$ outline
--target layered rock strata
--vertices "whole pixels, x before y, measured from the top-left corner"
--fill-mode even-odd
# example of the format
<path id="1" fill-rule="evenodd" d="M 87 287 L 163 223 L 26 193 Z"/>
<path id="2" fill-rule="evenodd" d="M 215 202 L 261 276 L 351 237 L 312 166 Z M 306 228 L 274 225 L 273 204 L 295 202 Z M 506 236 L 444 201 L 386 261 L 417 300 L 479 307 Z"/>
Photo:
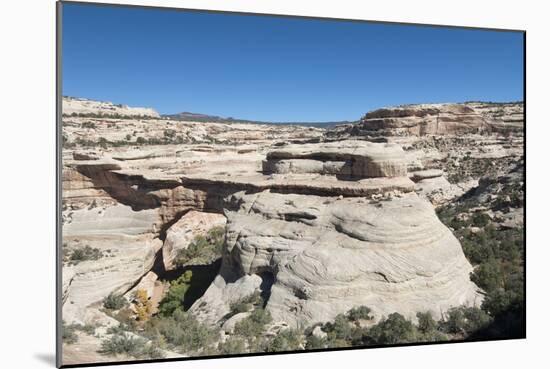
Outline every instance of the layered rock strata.
<path id="1" fill-rule="evenodd" d="M 437 318 L 451 306 L 480 304 L 481 296 L 469 277 L 472 267 L 465 258 L 459 243 L 453 235 L 438 219 L 431 205 L 413 193 L 399 195 L 386 201 L 375 201 L 365 198 L 341 198 L 270 193 L 266 191 L 256 194 L 237 193 L 228 199 L 227 245 L 220 273 L 203 297 L 194 304 L 191 310 L 204 320 L 216 325 L 229 311 L 229 305 L 258 289 L 267 299 L 266 309 L 277 319 L 296 327 L 332 320 L 336 315 L 361 304 L 371 307 L 376 318 L 396 311 L 414 320 L 417 311 L 431 311 Z"/>

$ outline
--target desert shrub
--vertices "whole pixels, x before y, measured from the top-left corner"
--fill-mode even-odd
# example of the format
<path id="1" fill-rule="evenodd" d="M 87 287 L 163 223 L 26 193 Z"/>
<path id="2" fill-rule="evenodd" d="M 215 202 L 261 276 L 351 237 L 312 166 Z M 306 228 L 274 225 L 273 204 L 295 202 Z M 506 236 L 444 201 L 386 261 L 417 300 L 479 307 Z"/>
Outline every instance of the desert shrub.
<path id="1" fill-rule="evenodd" d="M 306 338 L 306 343 L 305 347 L 307 350 L 314 349 L 322 349 L 327 347 L 327 339 L 313 335 L 311 335 Z"/>
<path id="2" fill-rule="evenodd" d="M 186 353 L 195 352 L 199 351 L 213 344 L 218 336 L 217 331 L 211 329 L 207 326 L 199 322 L 192 314 L 185 312 L 180 309 L 176 309 L 170 317 L 154 317 L 145 325 L 145 334 L 150 337 L 155 337 L 162 336 L 169 343 L 174 346 L 179 350 Z"/>
<path id="3" fill-rule="evenodd" d="M 452 338 L 442 332 L 438 330 L 439 323 L 433 319 L 432 315 L 429 311 L 424 313 L 420 312 L 417 315 L 418 322 L 417 329 L 417 342 L 432 342 L 449 340 Z"/>
<path id="4" fill-rule="evenodd" d="M 264 302 L 259 291 L 255 291 L 254 293 L 238 301 L 234 302 L 230 304 L 230 313 L 225 317 L 228 318 L 235 315 L 239 313 L 246 312 L 262 306 Z"/>
<path id="5" fill-rule="evenodd" d="M 302 334 L 297 330 L 290 329 L 286 329 L 280 333 L 267 343 L 266 348 L 266 352 L 292 351 L 303 349 L 302 344 Z"/>
<path id="6" fill-rule="evenodd" d="M 116 356 L 117 355 L 124 355 L 139 359 L 142 358 L 149 358 L 154 359 L 161 358 L 164 356 L 161 350 L 152 343 L 147 343 L 147 341 L 140 337 L 132 337 L 128 332 L 113 334 L 113 335 L 107 339 L 102 341 L 99 352 L 104 355 Z"/>
<path id="7" fill-rule="evenodd" d="M 163 133 L 165 138 L 171 139 L 175 137 L 176 133 L 176 131 L 172 129 L 165 129 Z"/>
<path id="8" fill-rule="evenodd" d="M 187 270 L 179 277 L 175 280 L 170 283 L 170 287 L 165 297 L 161 301 L 159 305 L 159 311 L 160 315 L 164 316 L 168 316 L 172 315 L 175 310 L 182 307 L 186 292 L 189 290 L 191 281 L 193 274 L 191 270 Z"/>
<path id="9" fill-rule="evenodd" d="M 371 327 L 368 331 L 368 337 L 367 342 L 374 344 L 393 344 L 414 342 L 416 337 L 416 328 L 411 322 L 398 313 L 392 313 L 386 319 Z"/>
<path id="10" fill-rule="evenodd" d="M 463 306 L 461 307 L 457 307 L 450 309 L 447 313 L 447 319 L 440 321 L 440 328 L 445 332 L 453 334 L 461 334 L 466 336 L 484 328 L 491 323 L 491 317 L 484 311 L 475 307 L 467 307 Z"/>
<path id="11" fill-rule="evenodd" d="M 471 275 L 471 279 L 475 284 L 481 288 L 486 291 L 492 291 L 502 286 L 503 282 L 503 273 L 498 262 L 493 259 L 478 266 Z"/>
<path id="12" fill-rule="evenodd" d="M 77 248 L 73 249 L 70 255 L 69 260 L 71 264 L 75 265 L 83 261 L 94 260 L 98 260 L 103 256 L 101 251 L 97 248 L 93 248 L 88 245 L 84 246 L 85 247 Z"/>
<path id="13" fill-rule="evenodd" d="M 256 309 L 246 318 L 240 321 L 235 325 L 234 329 L 234 333 L 246 337 L 257 337 L 261 335 L 264 331 L 265 325 L 273 321 L 269 312 L 263 309 Z"/>
<path id="14" fill-rule="evenodd" d="M 144 138 L 140 136 L 138 138 L 137 136 L 136 142 L 137 144 L 142 145 L 146 144 L 147 142 L 148 141 Z"/>
<path id="15" fill-rule="evenodd" d="M 150 318 L 152 311 L 152 306 L 146 291 L 142 289 L 138 289 L 135 293 L 135 307 L 137 316 L 137 320 L 142 322 L 146 321 Z"/>
<path id="16" fill-rule="evenodd" d="M 87 333 L 89 335 L 94 335 L 95 333 L 96 326 L 89 324 L 74 324 L 72 325 L 71 325 L 73 329 Z"/>
<path id="17" fill-rule="evenodd" d="M 78 336 L 77 336 L 75 327 L 72 325 L 66 325 L 65 321 L 63 321 L 62 324 L 62 339 L 64 343 L 69 344 L 73 344 L 77 342 L 78 340 Z"/>
<path id="18" fill-rule="evenodd" d="M 98 145 L 102 148 L 104 149 L 108 148 L 109 145 L 109 141 L 105 138 L 104 137 L 100 137 L 98 140 Z"/>
<path id="19" fill-rule="evenodd" d="M 347 312 L 347 316 L 350 321 L 367 320 L 371 320 L 373 317 L 369 314 L 371 313 L 371 309 L 365 306 L 358 306 L 360 307 L 353 308 Z"/>
<path id="20" fill-rule="evenodd" d="M 322 328 L 323 331 L 327 333 L 327 339 L 330 347 L 341 347 L 342 342 L 340 341 L 346 342 L 352 339 L 352 327 L 349 322 L 347 317 L 343 314 L 338 314 L 335 318 L 333 322 L 327 322 Z"/>
<path id="21" fill-rule="evenodd" d="M 95 123 L 91 121 L 86 121 L 88 122 L 83 122 L 81 125 L 82 129 L 83 128 L 95 129 L 96 128 L 96 124 Z"/>
<path id="22" fill-rule="evenodd" d="M 175 263 L 178 267 L 195 264 L 208 264 L 221 257 L 223 245 L 225 240 L 225 227 L 214 227 L 204 236 L 199 235 L 191 242 L 187 249 L 180 249 L 177 254 Z"/>
<path id="23" fill-rule="evenodd" d="M 482 228 L 489 224 L 491 221 L 491 219 L 488 214 L 481 212 L 476 212 L 472 217 L 472 222 L 474 226 Z"/>
<path id="24" fill-rule="evenodd" d="M 121 295 L 113 293 L 110 293 L 109 295 L 104 298 L 103 303 L 104 308 L 111 310 L 117 310 L 121 309 L 127 305 L 127 300 Z"/>
<path id="25" fill-rule="evenodd" d="M 431 313 L 429 312 L 421 313 L 423 312 L 419 312 L 416 314 L 418 321 L 418 330 L 422 333 L 428 333 L 437 330 L 437 323 L 433 318 Z"/>
<path id="26" fill-rule="evenodd" d="M 498 289 L 488 293 L 485 297 L 485 299 L 482 305 L 482 309 L 495 317 L 504 314 L 510 310 L 524 313 L 524 296 L 523 289 L 519 290 L 510 290 Z"/>
<path id="27" fill-rule="evenodd" d="M 217 347 L 219 354 L 229 355 L 232 354 L 238 354 L 246 352 L 246 343 L 244 339 L 239 337 L 230 337 L 224 342 L 220 342 Z"/>
<path id="28" fill-rule="evenodd" d="M 106 311 L 106 312 L 126 327 L 129 328 L 125 330 L 132 330 L 136 328 L 137 327 L 137 323 L 135 317 L 135 313 L 127 306 L 117 311 L 113 315 L 111 311 Z"/>

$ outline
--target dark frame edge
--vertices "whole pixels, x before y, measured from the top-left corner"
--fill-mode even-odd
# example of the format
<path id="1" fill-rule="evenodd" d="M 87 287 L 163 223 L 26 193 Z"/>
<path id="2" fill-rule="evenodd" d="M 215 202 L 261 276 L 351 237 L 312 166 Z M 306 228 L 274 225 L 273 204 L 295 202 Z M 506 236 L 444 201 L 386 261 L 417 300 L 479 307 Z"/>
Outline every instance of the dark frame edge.
<path id="1" fill-rule="evenodd" d="M 56 29 L 55 72 L 56 84 L 55 88 L 56 98 L 56 136 L 55 140 L 56 144 L 56 211 L 55 215 L 56 223 L 56 259 L 55 263 L 56 267 L 56 322 L 56 333 L 55 364 L 59 369 L 62 365 L 62 268 L 60 260 L 62 253 L 62 231 L 61 212 L 62 190 L 62 97 L 62 9 L 63 3 L 58 1 L 55 8 L 56 16 Z"/>

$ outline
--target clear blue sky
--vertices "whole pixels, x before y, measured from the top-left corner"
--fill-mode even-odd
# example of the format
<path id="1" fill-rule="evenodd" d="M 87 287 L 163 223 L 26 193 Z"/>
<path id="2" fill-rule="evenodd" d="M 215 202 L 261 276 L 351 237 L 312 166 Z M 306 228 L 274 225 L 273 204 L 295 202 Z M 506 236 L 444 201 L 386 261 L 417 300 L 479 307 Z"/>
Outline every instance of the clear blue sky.
<path id="1" fill-rule="evenodd" d="M 63 95 L 82 97 L 132 105 L 153 107 L 164 114 L 186 111 L 248 119 L 272 121 L 318 121 L 355 120 L 368 111 L 379 107 L 409 103 L 438 102 L 460 102 L 468 100 L 512 101 L 523 100 L 523 37 L 522 33 L 353 22 L 195 12 L 123 7 L 104 7 L 92 5 L 65 4 L 63 10 Z"/>

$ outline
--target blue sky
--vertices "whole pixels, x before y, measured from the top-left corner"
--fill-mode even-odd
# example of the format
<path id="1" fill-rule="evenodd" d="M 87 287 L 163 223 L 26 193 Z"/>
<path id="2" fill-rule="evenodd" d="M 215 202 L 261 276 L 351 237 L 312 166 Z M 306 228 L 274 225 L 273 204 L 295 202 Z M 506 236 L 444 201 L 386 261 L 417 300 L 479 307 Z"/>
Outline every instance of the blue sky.
<path id="1" fill-rule="evenodd" d="M 409 103 L 440 102 L 460 102 L 469 100 L 514 101 L 523 99 L 523 37 L 522 33 L 478 30 L 259 16 L 73 4 L 63 6 L 63 95 L 110 101 L 135 106 L 149 106 L 164 114 L 186 111 L 239 118 L 272 121 L 320 121 L 355 120 L 368 111 L 379 107 Z"/>

